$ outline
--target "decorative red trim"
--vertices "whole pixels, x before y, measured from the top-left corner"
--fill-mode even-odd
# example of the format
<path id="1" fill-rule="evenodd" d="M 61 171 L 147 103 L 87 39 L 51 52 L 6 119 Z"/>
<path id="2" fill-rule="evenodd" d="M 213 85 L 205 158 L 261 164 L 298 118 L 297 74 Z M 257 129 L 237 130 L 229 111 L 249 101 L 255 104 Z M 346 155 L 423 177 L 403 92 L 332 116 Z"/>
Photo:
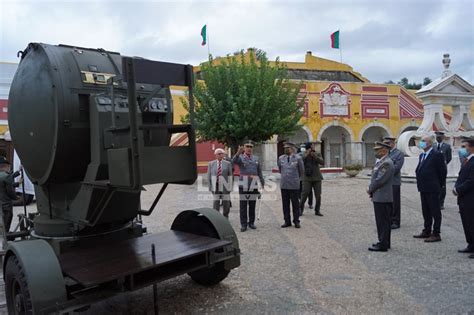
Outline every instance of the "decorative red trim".
<path id="1" fill-rule="evenodd" d="M 388 90 L 387 87 L 379 86 L 363 86 L 362 89 L 362 91 L 367 92 L 383 92 L 387 93 Z"/>

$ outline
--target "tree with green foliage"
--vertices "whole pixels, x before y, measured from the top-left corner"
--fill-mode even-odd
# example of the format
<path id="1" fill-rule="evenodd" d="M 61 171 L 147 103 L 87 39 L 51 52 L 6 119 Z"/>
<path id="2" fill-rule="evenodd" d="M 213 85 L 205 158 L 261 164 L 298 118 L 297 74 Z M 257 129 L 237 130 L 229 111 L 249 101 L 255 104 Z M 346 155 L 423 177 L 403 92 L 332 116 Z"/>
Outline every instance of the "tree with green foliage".
<path id="1" fill-rule="evenodd" d="M 201 64 L 200 81 L 196 80 L 193 93 L 195 98 L 195 111 L 194 116 L 196 131 L 199 140 L 206 141 L 215 140 L 231 147 L 234 151 L 241 142 L 248 139 L 258 142 L 266 141 L 276 134 L 285 136 L 293 133 L 300 127 L 299 122 L 302 116 L 304 99 L 297 103 L 297 98 L 302 84 L 289 81 L 287 70 L 277 59 L 272 65 L 265 54 L 260 51 L 257 59 L 252 52 L 247 57 L 242 51 L 232 56 L 228 56 L 217 62 L 210 57 L 209 62 Z M 183 98 L 183 104 L 188 110 L 188 101 Z M 189 122 L 189 114 L 182 119 Z"/>

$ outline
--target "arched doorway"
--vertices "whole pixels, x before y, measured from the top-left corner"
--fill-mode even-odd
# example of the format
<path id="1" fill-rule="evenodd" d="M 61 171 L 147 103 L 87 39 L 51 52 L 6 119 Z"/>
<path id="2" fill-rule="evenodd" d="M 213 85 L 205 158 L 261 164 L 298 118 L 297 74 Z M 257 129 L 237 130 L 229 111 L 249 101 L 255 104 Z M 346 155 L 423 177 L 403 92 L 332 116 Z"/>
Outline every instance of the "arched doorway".
<path id="1" fill-rule="evenodd" d="M 345 158 L 346 154 L 346 143 L 350 142 L 350 135 L 348 131 L 344 128 L 340 126 L 331 126 L 325 129 L 321 135 L 321 149 L 325 162 L 325 167 L 343 167 L 346 162 Z"/>
<path id="2" fill-rule="evenodd" d="M 365 167 L 374 167 L 376 159 L 374 155 L 374 150 L 373 150 L 376 141 L 382 141 L 384 137 L 390 136 L 389 134 L 383 127 L 377 126 L 371 126 L 364 131 L 361 138 L 363 145 L 363 159 Z"/>
<path id="3" fill-rule="evenodd" d="M 298 146 L 299 148 L 300 144 L 313 141 L 312 140 L 312 136 L 310 130 L 305 126 L 303 126 L 303 127 L 299 129 L 292 135 L 283 137 L 279 136 L 278 135 L 277 150 L 277 155 L 279 156 L 283 154 L 283 146 L 284 142 L 291 142 Z"/>

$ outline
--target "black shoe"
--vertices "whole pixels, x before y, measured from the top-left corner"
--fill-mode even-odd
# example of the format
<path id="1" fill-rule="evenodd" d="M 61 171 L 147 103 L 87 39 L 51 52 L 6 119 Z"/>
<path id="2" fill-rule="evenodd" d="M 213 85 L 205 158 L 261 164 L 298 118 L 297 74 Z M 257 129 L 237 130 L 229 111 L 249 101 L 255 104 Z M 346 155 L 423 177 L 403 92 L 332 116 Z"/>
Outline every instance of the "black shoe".
<path id="1" fill-rule="evenodd" d="M 256 225 L 255 227 L 254 223 L 250 223 L 249 222 L 248 227 L 252 229 L 256 229 Z"/>
<path id="2" fill-rule="evenodd" d="M 474 259 L 474 254 L 472 254 L 468 256 L 468 258 L 473 259 Z"/>
<path id="3" fill-rule="evenodd" d="M 323 214 L 322 213 L 318 211 L 319 212 L 315 212 L 315 215 L 318 216 L 323 216 Z"/>
<path id="4" fill-rule="evenodd" d="M 420 234 L 414 235 L 412 236 L 415 238 L 429 238 L 431 236 L 431 232 L 429 231 L 427 231 L 423 230 Z"/>
<path id="5" fill-rule="evenodd" d="M 383 252 L 387 252 L 388 249 L 386 248 L 381 247 L 380 245 L 376 244 L 377 245 L 368 248 L 369 251 Z"/>
<path id="6" fill-rule="evenodd" d="M 240 230 L 241 232 L 245 232 L 247 229 L 247 227 L 242 226 Z"/>
<path id="7" fill-rule="evenodd" d="M 301 227 L 300 223 L 295 223 L 294 226 L 295 224 L 295 228 L 301 228 Z"/>
<path id="8" fill-rule="evenodd" d="M 400 227 L 400 225 L 394 223 L 391 225 L 391 229 L 399 229 Z"/>
<path id="9" fill-rule="evenodd" d="M 457 251 L 460 253 L 474 253 L 474 248 L 467 246 L 469 247 L 467 247 L 463 249 Z"/>
<path id="10" fill-rule="evenodd" d="M 313 209 L 312 205 L 309 205 L 309 209 Z"/>
<path id="11" fill-rule="evenodd" d="M 443 204 L 440 208 L 440 210 L 444 210 L 445 208 Z"/>
<path id="12" fill-rule="evenodd" d="M 300 212 L 300 216 L 303 216 L 304 211 L 302 209 Z"/>
<path id="13" fill-rule="evenodd" d="M 373 243 L 372 246 L 379 246 L 380 248 L 381 244 L 379 242 L 377 243 Z M 390 249 L 392 247 L 390 245 L 386 248 Z"/>
<path id="14" fill-rule="evenodd" d="M 434 233 L 430 235 L 431 236 L 427 238 L 423 241 L 429 243 L 436 242 L 440 242 L 441 240 L 441 238 L 439 234 L 434 234 Z"/>
<path id="15" fill-rule="evenodd" d="M 284 228 L 292 226 L 291 223 L 286 223 L 282 225 L 281 224 L 281 228 Z"/>

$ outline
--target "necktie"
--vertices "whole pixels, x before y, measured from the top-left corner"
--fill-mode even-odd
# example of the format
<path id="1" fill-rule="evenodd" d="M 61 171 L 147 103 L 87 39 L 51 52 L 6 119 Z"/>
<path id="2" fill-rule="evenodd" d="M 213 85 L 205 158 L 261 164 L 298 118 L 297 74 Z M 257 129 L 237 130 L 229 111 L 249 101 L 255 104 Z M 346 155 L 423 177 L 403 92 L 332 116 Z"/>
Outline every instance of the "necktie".
<path id="1" fill-rule="evenodd" d="M 442 143 L 438 143 L 438 152 L 440 150 L 441 144 Z"/>
<path id="2" fill-rule="evenodd" d="M 426 157 L 426 153 L 422 153 L 422 157 L 421 162 L 423 163 Z"/>
<path id="3" fill-rule="evenodd" d="M 287 161 L 289 164 L 290 160 L 290 157 L 288 155 L 287 157 Z"/>
<path id="4" fill-rule="evenodd" d="M 216 190 L 220 189 L 219 188 L 219 179 L 222 174 L 222 170 L 221 161 L 218 161 L 218 165 L 217 174 L 216 187 L 217 185 Z"/>

